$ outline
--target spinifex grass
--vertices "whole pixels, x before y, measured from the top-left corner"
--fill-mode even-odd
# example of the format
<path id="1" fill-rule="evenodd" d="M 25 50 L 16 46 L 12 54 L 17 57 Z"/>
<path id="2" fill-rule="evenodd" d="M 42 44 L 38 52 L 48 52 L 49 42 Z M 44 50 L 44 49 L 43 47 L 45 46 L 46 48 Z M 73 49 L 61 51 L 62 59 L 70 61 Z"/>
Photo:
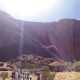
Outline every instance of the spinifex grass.
<path id="1" fill-rule="evenodd" d="M 54 78 L 54 80 L 80 80 L 80 72 L 57 72 Z"/>

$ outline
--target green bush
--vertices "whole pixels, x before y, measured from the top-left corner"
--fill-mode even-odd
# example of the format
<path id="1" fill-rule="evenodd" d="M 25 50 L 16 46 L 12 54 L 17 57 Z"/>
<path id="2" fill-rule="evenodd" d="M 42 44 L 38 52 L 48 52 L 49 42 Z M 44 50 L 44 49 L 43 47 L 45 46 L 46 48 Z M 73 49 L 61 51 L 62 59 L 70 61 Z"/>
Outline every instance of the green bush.
<path id="1" fill-rule="evenodd" d="M 45 70 L 47 71 L 43 71 L 42 76 L 44 79 L 49 78 L 47 79 L 53 80 L 55 76 L 56 72 L 55 71 L 52 75 L 50 70 Z"/>
<path id="2" fill-rule="evenodd" d="M 73 63 L 73 67 L 75 68 L 75 71 L 80 72 L 80 61 L 77 61 Z"/>
<path id="3" fill-rule="evenodd" d="M 35 65 L 29 62 L 25 61 L 24 61 L 20 63 L 20 68 L 22 69 L 26 68 L 30 69 L 35 67 Z"/>

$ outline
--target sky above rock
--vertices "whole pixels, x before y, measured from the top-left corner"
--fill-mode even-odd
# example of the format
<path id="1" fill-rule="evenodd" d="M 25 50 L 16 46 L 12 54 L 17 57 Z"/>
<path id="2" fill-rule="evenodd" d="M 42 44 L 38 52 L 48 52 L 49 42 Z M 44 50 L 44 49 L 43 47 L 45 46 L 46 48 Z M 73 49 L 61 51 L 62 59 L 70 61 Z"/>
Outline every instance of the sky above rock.
<path id="1" fill-rule="evenodd" d="M 63 18 L 79 19 L 80 19 L 80 7 L 79 3 L 80 5 L 80 0 L 0 0 L 0 10 L 6 11 L 7 12 L 12 16 L 15 18 L 28 21 L 43 22 L 49 22 L 56 21 Z"/>

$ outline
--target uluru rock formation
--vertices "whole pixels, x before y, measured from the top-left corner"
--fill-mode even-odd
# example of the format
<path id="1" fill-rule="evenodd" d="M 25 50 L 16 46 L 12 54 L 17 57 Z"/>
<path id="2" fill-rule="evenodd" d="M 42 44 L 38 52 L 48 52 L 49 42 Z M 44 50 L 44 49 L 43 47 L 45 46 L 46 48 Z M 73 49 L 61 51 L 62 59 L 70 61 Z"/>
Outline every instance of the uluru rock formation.
<path id="1" fill-rule="evenodd" d="M 14 58 L 20 55 L 25 54 L 32 53 L 40 55 L 46 57 L 51 57 L 55 56 L 53 54 L 57 55 L 58 56 L 62 59 L 67 60 L 72 60 L 76 59 L 76 60 L 80 59 L 80 33 L 79 35 L 80 29 L 80 22 L 79 20 L 71 19 L 63 19 L 56 22 L 35 22 L 23 21 L 12 18 L 11 16 L 6 13 L 2 11 L 0 11 L 0 61 L 6 61 L 10 59 Z M 43 46 L 44 46 L 50 50 L 52 51 L 52 53 L 48 52 Z M 50 46 L 52 47 L 49 47 Z"/>

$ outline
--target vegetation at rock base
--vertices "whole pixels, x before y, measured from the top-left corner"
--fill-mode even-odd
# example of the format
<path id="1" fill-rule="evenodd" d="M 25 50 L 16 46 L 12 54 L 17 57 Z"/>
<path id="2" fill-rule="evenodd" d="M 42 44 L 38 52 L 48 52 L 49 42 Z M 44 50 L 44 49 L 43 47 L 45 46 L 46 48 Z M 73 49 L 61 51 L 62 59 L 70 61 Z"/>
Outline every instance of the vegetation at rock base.
<path id="1" fill-rule="evenodd" d="M 48 79 L 53 80 L 55 76 L 56 72 L 55 71 L 52 75 L 50 70 L 45 70 L 47 71 L 43 71 L 42 75 L 43 79 Z"/>
<path id="2" fill-rule="evenodd" d="M 8 73 L 6 72 L 2 72 L 0 76 L 4 79 L 2 80 L 4 80 L 8 77 Z"/>
<path id="3" fill-rule="evenodd" d="M 27 68 L 28 69 L 34 68 L 35 66 L 35 65 L 31 63 L 26 61 L 22 61 L 20 64 L 20 68 L 23 69 Z"/>
<path id="4" fill-rule="evenodd" d="M 76 61 L 73 63 L 73 67 L 74 67 L 76 72 L 80 72 L 80 61 Z"/>

